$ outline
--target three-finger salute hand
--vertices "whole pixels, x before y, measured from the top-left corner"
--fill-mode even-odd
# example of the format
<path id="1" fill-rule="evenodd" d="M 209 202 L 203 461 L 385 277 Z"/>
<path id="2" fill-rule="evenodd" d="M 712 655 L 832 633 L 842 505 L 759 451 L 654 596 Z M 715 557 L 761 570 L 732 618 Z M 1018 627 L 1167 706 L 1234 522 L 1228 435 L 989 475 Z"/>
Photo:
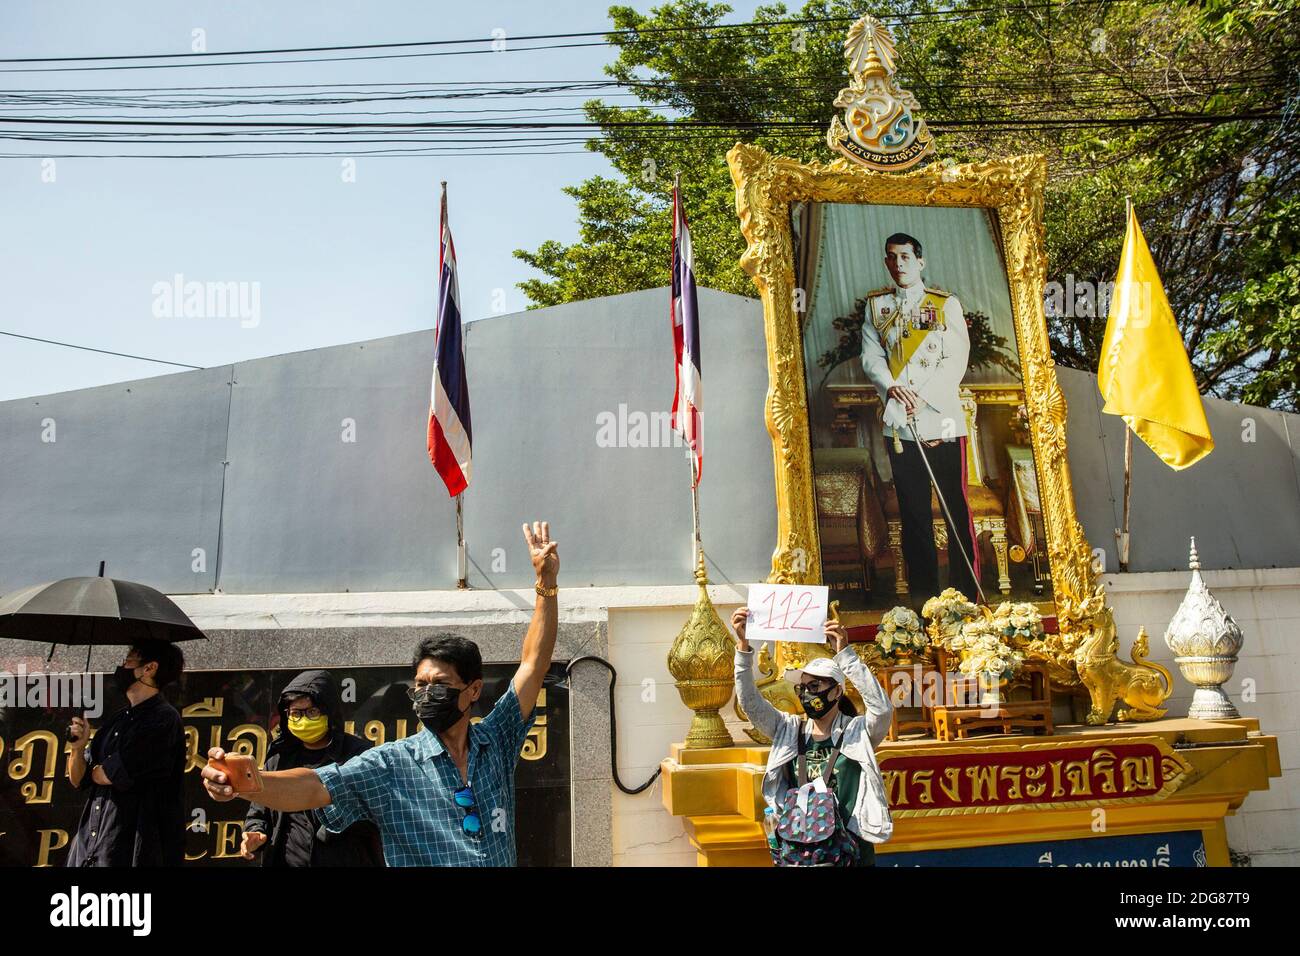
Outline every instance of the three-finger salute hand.
<path id="1" fill-rule="evenodd" d="M 558 542 L 551 539 L 548 521 L 534 521 L 531 525 L 523 523 L 523 532 L 530 551 L 530 557 L 539 584 L 544 587 L 552 587 L 556 584 L 559 569 Z"/>
<path id="2" fill-rule="evenodd" d="M 201 770 L 201 776 L 204 788 L 211 798 L 219 802 L 226 802 L 234 799 L 235 793 L 224 773 L 209 765 L 205 765 Z M 224 750 L 220 748 L 211 748 L 206 755 L 211 760 L 223 760 L 225 756 Z"/>
<path id="3" fill-rule="evenodd" d="M 737 648 L 743 652 L 747 652 L 751 649 L 745 635 L 748 617 L 750 613 L 747 607 L 737 608 L 731 618 L 731 624 L 734 631 Z"/>

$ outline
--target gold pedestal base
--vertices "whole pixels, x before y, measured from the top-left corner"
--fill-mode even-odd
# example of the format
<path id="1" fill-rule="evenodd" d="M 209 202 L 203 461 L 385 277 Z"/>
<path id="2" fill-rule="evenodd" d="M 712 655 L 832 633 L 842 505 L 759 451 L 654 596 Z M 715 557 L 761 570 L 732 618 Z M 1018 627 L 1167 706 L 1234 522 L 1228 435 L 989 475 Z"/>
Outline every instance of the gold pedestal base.
<path id="1" fill-rule="evenodd" d="M 731 746 L 734 742 L 727 728 L 718 708 L 704 706 L 699 704 L 691 705 L 690 700 L 696 697 L 695 689 L 686 685 L 708 683 L 708 687 L 700 688 L 702 697 L 712 697 L 715 701 L 719 693 L 720 682 L 678 682 L 677 687 L 687 705 L 692 707 L 693 715 L 684 746 L 691 749 L 713 749 Z M 729 694 L 731 689 L 731 681 L 725 683 L 725 692 Z"/>
<path id="2" fill-rule="evenodd" d="M 696 849 L 698 866 L 771 866 L 771 861 L 761 823 L 762 815 L 761 782 L 769 748 L 765 746 L 739 745 L 709 749 L 691 749 L 682 744 L 673 744 L 671 757 L 661 762 L 664 806 L 673 814 L 684 817 L 689 838 Z"/>
<path id="3" fill-rule="evenodd" d="M 1174 790 L 1162 797 L 1141 802 L 1084 802 L 1069 806 L 1043 804 L 927 815 L 894 807 L 895 832 L 891 841 L 876 846 L 878 865 L 888 865 L 890 853 L 1194 830 L 1202 833 L 1207 866 L 1230 866 L 1224 819 L 1237 810 L 1251 791 L 1268 789 L 1269 778 L 1282 776 L 1276 737 L 1260 733 L 1257 719 L 1242 718 L 1211 722 L 1182 719 L 1105 727 L 1061 726 L 1053 736 L 987 736 L 959 742 L 919 741 L 885 742 L 876 754 L 883 764 L 889 757 L 936 757 L 1018 749 L 1028 754 L 1045 747 L 1123 747 L 1158 737 L 1190 766 Z M 761 785 L 769 748 L 750 744 L 701 750 L 674 743 L 671 755 L 662 762 L 663 804 L 674 815 L 682 817 L 700 866 L 771 866 L 763 830 Z M 1105 808 L 1100 829 L 1098 807 Z"/>

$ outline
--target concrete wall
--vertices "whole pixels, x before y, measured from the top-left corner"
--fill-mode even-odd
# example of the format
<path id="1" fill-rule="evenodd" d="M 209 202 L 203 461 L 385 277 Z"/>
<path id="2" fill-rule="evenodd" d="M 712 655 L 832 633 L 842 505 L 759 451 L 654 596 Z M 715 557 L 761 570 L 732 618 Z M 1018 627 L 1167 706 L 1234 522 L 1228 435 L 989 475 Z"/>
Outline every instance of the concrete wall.
<path id="1" fill-rule="evenodd" d="M 429 400 L 413 384 L 429 377 L 433 335 L 424 332 L 237 364 L 230 404 L 226 499 L 223 515 L 219 587 L 227 592 L 393 590 L 433 587 L 436 580 L 455 582 L 455 515 L 445 496 L 434 496 L 436 477 L 423 447 Z"/>
<path id="2" fill-rule="evenodd" d="M 43 580 L 93 573 L 104 558 L 110 575 L 149 583 L 169 593 L 390 591 L 455 587 L 455 510 L 424 450 L 434 337 L 421 332 L 133 382 L 0 404 L 0 594 Z M 680 582 L 691 580 L 689 462 L 667 433 L 674 383 L 665 289 L 474 321 L 467 329 L 467 362 L 473 402 L 474 480 L 463 505 L 473 587 L 516 587 L 531 584 L 531 569 L 519 553 L 521 520 L 547 517 L 563 545 L 565 583 L 600 585 Z M 766 368 L 761 321 L 755 301 L 701 289 L 706 385 L 707 481 L 700 487 L 707 551 L 719 576 L 750 580 L 766 574 L 775 536 L 771 452 L 763 420 Z"/>
<path id="3" fill-rule="evenodd" d="M 1250 855 L 1254 866 L 1300 866 L 1300 569 L 1208 571 L 1203 575 L 1214 594 L 1241 627 L 1246 638 L 1232 680 L 1224 687 L 1242 715 L 1259 718 L 1263 732 L 1277 736 L 1283 777 L 1271 780 L 1270 790 L 1253 793 L 1226 825 L 1230 848 Z M 1113 607 L 1125 658 L 1140 625 L 1145 625 L 1150 636 L 1151 657 L 1175 673 L 1175 692 L 1166 705 L 1171 716 L 1185 716 L 1194 690 L 1183 678 L 1162 638 L 1169 621 L 1184 596 L 1190 578 L 1188 572 L 1107 575 L 1109 602 Z"/>
<path id="4" fill-rule="evenodd" d="M 678 631 L 690 617 L 691 605 L 609 609 L 610 658 L 619 673 L 615 696 L 618 716 L 618 770 L 624 784 L 633 788 L 645 782 L 668 754 L 672 744 L 683 741 L 691 723 L 692 712 L 683 704 L 667 668 L 667 653 Z M 615 866 L 695 866 L 697 854 L 688 841 L 682 821 L 668 813 L 662 802 L 662 778 L 637 796 L 615 791 L 613 804 L 612 857 Z M 725 621 L 745 599 L 726 587 L 716 594 L 716 608 Z M 733 700 L 721 711 L 734 740 L 741 743 L 748 740 L 743 731 L 744 724 L 736 719 Z"/>
<path id="5" fill-rule="evenodd" d="M 0 403 L 0 594 L 37 581 L 93 573 L 103 558 L 110 575 L 149 583 L 169 593 L 391 591 L 452 588 L 455 582 L 454 510 L 424 452 L 433 335 L 420 332 L 109 386 Z M 472 322 L 466 337 L 475 439 L 474 481 L 465 498 L 465 522 L 474 587 L 527 586 L 530 571 L 517 556 L 520 520 L 547 516 L 563 546 L 566 584 L 598 586 L 664 584 L 690 581 L 688 462 L 650 419 L 666 420 L 674 386 L 665 290 L 657 289 Z M 1185 568 L 1187 536 L 1195 532 L 1205 568 L 1300 567 L 1300 416 L 1207 400 L 1218 448 L 1207 460 L 1181 473 L 1170 472 L 1141 442 L 1135 448 L 1132 569 L 1153 571 Z M 715 581 L 756 580 L 766 575 L 775 537 L 772 455 L 762 416 L 767 380 L 760 304 L 754 300 L 701 289 L 706 459 L 701 495 L 705 542 Z M 1122 485 L 1122 424 L 1102 414 L 1093 376 L 1063 369 L 1076 503 L 1086 534 L 1113 570 Z"/>
<path id="6" fill-rule="evenodd" d="M 205 591 L 215 587 L 230 393 L 230 366 L 34 398 L 0 403 L 0 594 L 31 583 L 96 573 L 99 560 L 107 560 L 107 575 L 146 582 L 168 593 Z"/>
<path id="7" fill-rule="evenodd" d="M 1251 568 L 1300 567 L 1300 416 L 1206 397 L 1204 404 L 1216 448 L 1208 457 L 1182 472 L 1171 471 L 1142 441 L 1135 439 L 1131 502 L 1131 571 L 1186 570 L 1189 535 L 1195 535 L 1203 568 Z M 1106 568 L 1118 569 L 1114 532 L 1122 519 L 1124 426 L 1121 418 L 1101 413 L 1102 403 L 1094 374 L 1058 368 L 1058 376 L 1068 404 L 1067 436 L 1077 510 L 1091 546 L 1106 550 Z"/>

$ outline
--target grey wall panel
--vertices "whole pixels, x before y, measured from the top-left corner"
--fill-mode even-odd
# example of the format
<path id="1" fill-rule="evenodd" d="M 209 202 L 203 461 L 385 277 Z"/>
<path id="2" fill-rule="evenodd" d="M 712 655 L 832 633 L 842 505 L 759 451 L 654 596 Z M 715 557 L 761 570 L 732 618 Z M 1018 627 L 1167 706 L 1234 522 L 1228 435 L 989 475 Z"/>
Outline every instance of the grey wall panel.
<path id="1" fill-rule="evenodd" d="M 108 576 L 144 582 L 170 593 L 204 592 L 214 587 L 229 393 L 230 367 L 216 368 L 0 403 L 0 594 L 41 581 L 96 573 L 99 560 L 106 560 Z M 202 549 L 202 571 L 194 571 L 194 549 Z"/>
<path id="2" fill-rule="evenodd" d="M 1297 470 L 1300 456 L 1300 415 L 1215 400 L 1210 405 L 1210 426 L 1219 444 L 1215 452 L 1233 448 L 1236 454 L 1228 456 L 1233 467 L 1225 491 L 1230 497 L 1230 516 L 1236 541 L 1243 554 L 1243 562 L 1237 567 L 1300 567 L 1300 474 Z M 1250 433 L 1245 424 L 1249 420 L 1254 421 L 1254 434 Z"/>
<path id="3" fill-rule="evenodd" d="M 220 368 L 0 404 L 0 593 L 40 580 L 93 572 L 100 557 L 109 561 L 109 573 L 181 593 L 220 588 L 239 593 L 450 588 L 456 583 L 454 508 L 424 451 L 433 333 L 418 333 L 247 362 Z M 637 431 L 637 421 L 662 421 L 671 406 L 674 374 L 665 288 L 475 321 L 466 335 L 475 438 L 475 473 L 465 506 L 472 584 L 479 587 L 527 586 L 531 579 L 518 524 L 529 517 L 549 518 L 563 549 L 564 581 L 568 586 L 683 583 L 691 580 L 689 465 L 665 427 Z M 1300 566 L 1300 417 L 1208 399 L 1207 408 L 1219 448 L 1205 461 L 1179 474 L 1168 470 L 1141 442 L 1135 445 L 1132 568 L 1149 571 L 1184 567 L 1188 535 L 1195 533 L 1207 568 Z M 703 343 L 705 472 L 700 494 L 705 544 L 714 581 L 748 582 L 766 577 L 776 536 L 772 449 L 762 420 L 767 378 L 760 303 L 700 289 Z M 1102 413 L 1093 375 L 1061 368 L 1078 514 L 1091 544 L 1105 548 L 1113 569 L 1122 480 L 1123 425 Z M 227 460 L 219 582 L 216 573 L 223 456 Z M 57 442 L 40 442 L 42 419 L 55 419 Z M 190 571 L 195 547 L 206 551 L 206 572 Z M 1255 420 L 1255 442 L 1242 441 L 1242 418 Z M 345 418 L 355 423 L 355 441 L 344 441 Z"/>
<path id="4" fill-rule="evenodd" d="M 561 546 L 564 582 L 570 586 L 687 583 L 692 580 L 690 474 L 686 453 L 660 428 L 638 428 L 638 423 L 670 412 L 674 387 L 672 342 L 666 289 L 656 289 L 471 323 L 467 343 L 474 406 L 475 478 L 466 499 L 466 534 L 473 566 L 471 583 L 480 587 L 526 586 L 533 578 L 521 548 L 520 521 L 530 517 L 547 517 Z M 761 309 L 756 301 L 700 289 L 704 391 L 704 477 L 700 489 L 703 537 L 713 580 L 752 581 L 766 577 L 775 540 L 775 502 L 771 448 L 763 422 L 766 368 Z M 504 570 L 494 570 L 495 549 L 505 559 Z"/>
<path id="5" fill-rule="evenodd" d="M 1107 446 L 1101 429 L 1100 410 L 1101 403 L 1095 376 L 1071 369 L 1057 367 L 1058 378 L 1067 403 L 1067 432 L 1068 454 L 1077 514 L 1092 548 L 1104 548 L 1106 553 L 1106 569 L 1116 570 L 1117 555 L 1113 530 L 1120 525 L 1119 500 L 1111 487 L 1108 457 L 1116 453 L 1122 458 L 1122 447 Z"/>
<path id="6" fill-rule="evenodd" d="M 1288 466 L 1290 456 L 1276 413 L 1209 399 L 1205 402 L 1207 417 L 1217 447 L 1208 457 L 1183 471 L 1171 471 L 1141 440 L 1134 440 L 1132 492 L 1133 534 L 1130 570 L 1147 571 L 1186 569 L 1189 537 L 1195 535 L 1203 568 L 1300 566 L 1300 505 Z M 1113 416 L 1102 416 L 1111 448 L 1122 448 L 1124 425 Z M 1122 496 L 1123 469 L 1122 455 L 1111 457 L 1112 484 Z M 1257 441 L 1247 444 L 1241 441 L 1243 417 L 1255 418 Z"/>
<path id="7" fill-rule="evenodd" d="M 1279 415 L 1283 438 L 1289 449 L 1297 493 L 1297 498 L 1300 498 L 1300 415 L 1288 414 Z"/>
<path id="8" fill-rule="evenodd" d="M 1300 432 L 1300 416 L 1208 398 L 1204 404 L 1216 448 L 1208 457 L 1181 472 L 1170 469 L 1139 439 L 1134 440 L 1131 510 L 1131 571 L 1185 570 L 1190 536 L 1195 535 L 1203 568 L 1300 567 L 1300 495 L 1295 478 L 1295 448 L 1290 444 Z M 1100 482 L 1075 480 L 1076 504 L 1090 544 L 1106 548 L 1108 570 L 1118 568 L 1114 536 L 1122 508 L 1124 425 L 1119 417 L 1101 413 L 1098 399 L 1091 424 L 1076 420 L 1073 396 L 1089 389 L 1096 394 L 1094 375 L 1059 369 L 1067 399 L 1072 401 L 1069 436 L 1072 467 L 1094 474 L 1102 460 L 1108 473 L 1108 491 Z M 1084 443 L 1100 429 L 1105 458 L 1078 449 L 1075 438 L 1082 433 Z M 1113 499 L 1114 523 L 1107 523 L 1100 498 L 1103 492 Z"/>
<path id="9" fill-rule="evenodd" d="M 397 590 L 455 586 L 454 514 L 445 491 L 424 450 L 434 335 L 427 331 L 241 363 L 235 367 L 221 573 L 221 590 L 238 593 Z"/>

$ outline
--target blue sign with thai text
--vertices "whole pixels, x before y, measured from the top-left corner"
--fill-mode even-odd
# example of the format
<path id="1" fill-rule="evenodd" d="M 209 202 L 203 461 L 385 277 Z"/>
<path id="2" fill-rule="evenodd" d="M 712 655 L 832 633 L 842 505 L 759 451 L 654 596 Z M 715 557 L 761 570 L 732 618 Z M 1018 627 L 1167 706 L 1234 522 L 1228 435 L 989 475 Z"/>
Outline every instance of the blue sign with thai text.
<path id="1" fill-rule="evenodd" d="M 1166 833 L 1105 836 L 1071 840 L 995 845 L 962 848 L 876 854 L 879 866 L 998 867 L 1203 867 L 1207 865 L 1203 837 L 1201 831 L 1180 831 Z"/>

